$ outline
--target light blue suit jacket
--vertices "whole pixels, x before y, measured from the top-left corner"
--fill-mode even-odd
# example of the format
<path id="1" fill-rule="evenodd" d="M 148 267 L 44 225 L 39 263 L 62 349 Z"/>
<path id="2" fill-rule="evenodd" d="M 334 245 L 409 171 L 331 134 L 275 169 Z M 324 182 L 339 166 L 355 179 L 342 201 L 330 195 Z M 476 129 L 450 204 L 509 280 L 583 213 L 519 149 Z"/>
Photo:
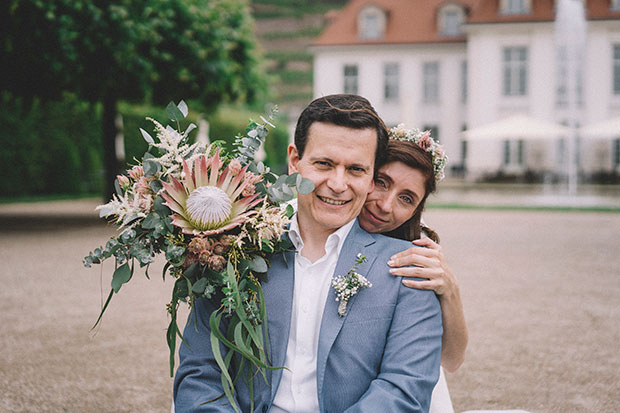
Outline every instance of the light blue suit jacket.
<path id="1" fill-rule="evenodd" d="M 433 291 L 413 290 L 403 286 L 400 278 L 389 275 L 387 263 L 390 256 L 412 246 L 408 242 L 368 233 L 361 229 L 356 221 L 343 245 L 335 270 L 335 275 L 344 275 L 353 265 L 359 252 L 368 259 L 357 271 L 368 278 L 373 287 L 362 290 L 349 301 L 345 317 L 338 316 L 335 292 L 331 288 L 325 305 L 320 332 L 317 365 L 317 393 L 321 412 L 428 412 L 431 394 L 439 374 L 442 329 L 440 306 Z M 220 371 L 211 353 L 208 324 L 209 314 L 220 304 L 207 300 L 198 300 L 183 334 L 189 347 L 182 343 L 180 350 L 180 363 L 174 380 L 175 413 L 191 412 L 233 412 L 226 396 L 208 404 L 202 404 L 223 394 L 220 379 Z M 263 284 L 269 330 L 271 365 L 284 366 L 290 327 L 294 280 L 294 252 L 272 257 L 269 272 L 269 281 Z M 282 369 L 268 372 L 269 387 L 259 374 L 254 379 L 254 412 L 267 412 L 271 406 L 280 382 Z M 250 392 L 240 379 L 237 390 L 237 400 L 241 412 L 250 412 Z"/>

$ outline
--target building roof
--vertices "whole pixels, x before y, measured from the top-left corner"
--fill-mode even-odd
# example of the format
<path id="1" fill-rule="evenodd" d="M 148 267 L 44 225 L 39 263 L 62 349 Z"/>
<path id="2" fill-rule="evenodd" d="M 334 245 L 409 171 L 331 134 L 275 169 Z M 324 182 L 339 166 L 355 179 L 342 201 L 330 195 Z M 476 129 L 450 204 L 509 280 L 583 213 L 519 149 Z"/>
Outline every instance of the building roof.
<path id="1" fill-rule="evenodd" d="M 448 2 L 445 0 L 352 0 L 347 5 L 331 22 L 324 32 L 317 39 L 313 45 L 387 44 L 402 43 L 455 42 L 465 42 L 465 36 L 443 36 L 438 32 L 436 15 L 437 7 Z M 364 7 L 373 5 L 380 8 L 387 12 L 387 24 L 384 37 L 376 40 L 362 39 L 358 38 L 357 22 L 358 14 Z M 480 0 L 455 0 L 450 2 L 464 5 L 469 7 Z"/>
<path id="2" fill-rule="evenodd" d="M 332 17 L 329 25 L 313 44 L 315 46 L 381 44 L 422 43 L 466 42 L 466 36 L 446 36 L 441 34 L 437 26 L 437 13 L 440 6 L 447 4 L 459 4 L 465 7 L 467 24 L 505 23 L 545 22 L 553 21 L 555 17 L 554 5 L 556 0 L 531 0 L 532 8 L 531 13 L 523 15 L 504 15 L 499 12 L 500 0 L 351 0 L 342 11 Z M 359 13 L 365 6 L 375 6 L 385 11 L 387 15 L 387 23 L 384 36 L 379 39 L 359 39 L 357 23 Z M 620 19 L 620 10 L 610 10 L 610 0 L 587 0 L 587 20 Z"/>

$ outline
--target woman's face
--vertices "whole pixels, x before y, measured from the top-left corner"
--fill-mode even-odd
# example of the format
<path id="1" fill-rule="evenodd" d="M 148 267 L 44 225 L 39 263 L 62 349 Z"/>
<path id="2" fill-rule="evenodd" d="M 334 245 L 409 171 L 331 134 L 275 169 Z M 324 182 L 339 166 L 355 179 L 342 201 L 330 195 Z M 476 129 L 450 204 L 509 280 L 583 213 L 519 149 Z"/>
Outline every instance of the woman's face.
<path id="1" fill-rule="evenodd" d="M 425 182 L 424 175 L 418 170 L 412 168 L 401 162 L 394 162 L 384 165 L 379 169 L 373 192 L 369 194 L 358 218 L 362 228 L 371 233 L 382 233 L 390 231 L 398 227 L 412 217 L 417 207 L 425 194 Z"/>

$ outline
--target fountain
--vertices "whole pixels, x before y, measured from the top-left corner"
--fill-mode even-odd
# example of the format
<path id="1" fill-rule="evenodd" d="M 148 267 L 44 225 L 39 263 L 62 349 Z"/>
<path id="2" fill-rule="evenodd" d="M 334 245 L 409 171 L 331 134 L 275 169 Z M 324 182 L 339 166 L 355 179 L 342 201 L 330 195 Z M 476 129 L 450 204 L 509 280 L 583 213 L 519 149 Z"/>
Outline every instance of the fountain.
<path id="1" fill-rule="evenodd" d="M 571 132 L 567 139 L 567 154 L 566 158 L 568 182 L 568 196 L 576 196 L 577 178 L 577 155 L 578 129 L 581 117 L 583 96 L 583 63 L 585 59 L 586 33 L 587 29 L 584 9 L 582 0 L 557 0 L 556 15 L 554 27 L 558 83 L 558 94 L 563 92 L 564 96 L 558 96 L 566 104 L 567 122 Z"/>

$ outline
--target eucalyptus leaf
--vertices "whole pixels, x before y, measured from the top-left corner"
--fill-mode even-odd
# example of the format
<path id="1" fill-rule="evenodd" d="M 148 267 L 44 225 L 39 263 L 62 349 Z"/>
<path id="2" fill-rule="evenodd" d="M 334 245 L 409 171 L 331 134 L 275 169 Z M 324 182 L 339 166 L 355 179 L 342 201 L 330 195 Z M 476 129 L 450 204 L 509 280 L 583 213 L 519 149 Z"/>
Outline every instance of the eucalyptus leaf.
<path id="1" fill-rule="evenodd" d="M 155 175 L 160 172 L 162 168 L 160 163 L 154 160 L 146 160 L 143 165 L 144 171 L 144 175 L 147 177 L 151 177 Z"/>
<path id="2" fill-rule="evenodd" d="M 298 173 L 296 172 L 287 176 L 286 175 L 285 183 L 289 185 L 293 186 L 297 185 L 298 180 L 297 178 L 302 176 Z"/>
<path id="3" fill-rule="evenodd" d="M 190 280 L 197 280 L 201 273 L 199 264 L 198 263 L 194 263 L 191 265 L 186 269 L 185 269 L 183 273 L 185 278 L 189 279 Z M 207 279 L 205 278 L 200 278 L 203 279 Z"/>
<path id="4" fill-rule="evenodd" d="M 149 186 L 154 193 L 158 193 L 163 187 L 163 186 L 160 180 L 152 180 L 149 184 Z"/>
<path id="5" fill-rule="evenodd" d="M 291 204 L 289 204 L 286 206 L 285 213 L 288 218 L 290 218 L 294 215 L 295 211 L 295 210 Z"/>
<path id="6" fill-rule="evenodd" d="M 193 123 L 191 123 L 187 128 L 184 133 L 183 136 L 186 137 L 188 136 L 190 132 L 197 128 L 197 126 Z"/>
<path id="7" fill-rule="evenodd" d="M 208 283 L 208 279 L 203 277 L 198 280 L 192 287 L 192 292 L 199 295 L 203 293 L 204 292 L 206 288 Z"/>
<path id="8" fill-rule="evenodd" d="M 132 275 L 132 272 L 127 262 L 119 267 L 115 270 L 111 284 L 112 288 L 117 294 L 122 285 L 130 280 Z"/>
<path id="9" fill-rule="evenodd" d="M 165 201 L 162 196 L 157 196 L 154 201 L 153 206 L 153 210 L 158 214 L 161 216 L 168 216 L 171 214 L 171 210 L 169 209 L 167 205 L 164 204 Z"/>
<path id="10" fill-rule="evenodd" d="M 182 113 L 184 119 L 188 114 L 188 107 L 186 103 L 182 100 L 181 100 L 177 106 L 180 112 Z"/>
<path id="11" fill-rule="evenodd" d="M 297 184 L 297 189 L 298 193 L 303 194 L 307 194 L 311 193 L 314 189 L 314 184 L 311 180 L 306 178 L 302 178 L 301 182 L 298 186 Z"/>
<path id="12" fill-rule="evenodd" d="M 148 132 L 141 128 L 139 128 L 140 131 L 144 139 L 149 145 L 153 145 L 155 143 L 154 140 Z"/>
<path id="13" fill-rule="evenodd" d="M 168 117 L 172 120 L 174 121 L 178 121 L 183 120 L 185 116 L 184 117 L 183 113 L 175 103 L 171 101 L 166 108 L 165 112 Z"/>
<path id="14" fill-rule="evenodd" d="M 159 223 L 160 225 L 160 216 L 154 213 L 150 213 L 143 221 L 142 224 L 142 228 L 147 229 L 151 229 L 155 228 Z"/>
<path id="15" fill-rule="evenodd" d="M 99 217 L 102 218 L 106 217 L 115 213 L 115 211 L 113 207 L 111 206 L 105 205 L 100 208 L 99 209 Z"/>
<path id="16" fill-rule="evenodd" d="M 114 182 L 114 187 L 117 194 L 122 197 L 123 195 L 123 191 L 119 184 L 118 179 L 115 179 Z"/>
<path id="17" fill-rule="evenodd" d="M 262 258 L 262 257 L 258 256 L 251 261 L 250 265 L 250 269 L 255 272 L 262 273 L 263 273 L 267 272 L 268 268 L 266 261 Z"/>

